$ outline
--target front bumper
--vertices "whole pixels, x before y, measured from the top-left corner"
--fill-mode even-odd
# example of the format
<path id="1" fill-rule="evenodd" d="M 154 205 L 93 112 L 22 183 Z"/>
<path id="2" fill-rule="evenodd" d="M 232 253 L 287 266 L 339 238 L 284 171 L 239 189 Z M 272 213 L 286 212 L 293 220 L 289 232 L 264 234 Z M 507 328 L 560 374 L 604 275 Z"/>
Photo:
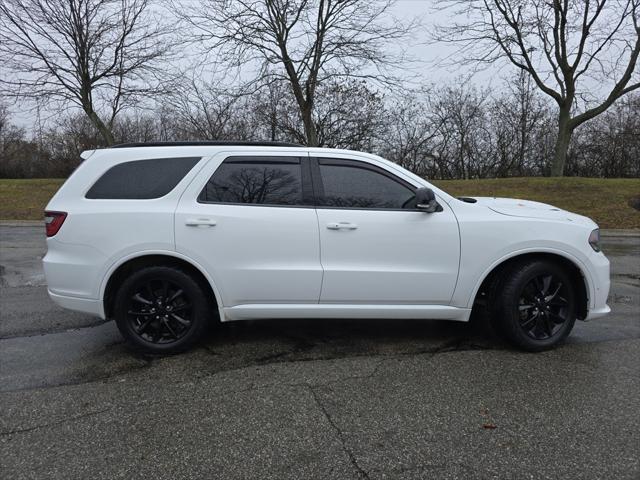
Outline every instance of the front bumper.
<path id="1" fill-rule="evenodd" d="M 611 312 L 611 308 L 606 304 L 602 307 L 595 309 L 589 309 L 589 311 L 586 318 L 585 317 L 585 321 L 587 321 L 599 318 L 605 316 Z"/>
<path id="2" fill-rule="evenodd" d="M 611 310 L 607 303 L 610 287 L 610 262 L 603 253 L 599 253 L 593 252 L 590 258 L 590 263 L 591 283 L 589 308 L 585 320 L 590 320 L 602 317 L 611 312 Z"/>

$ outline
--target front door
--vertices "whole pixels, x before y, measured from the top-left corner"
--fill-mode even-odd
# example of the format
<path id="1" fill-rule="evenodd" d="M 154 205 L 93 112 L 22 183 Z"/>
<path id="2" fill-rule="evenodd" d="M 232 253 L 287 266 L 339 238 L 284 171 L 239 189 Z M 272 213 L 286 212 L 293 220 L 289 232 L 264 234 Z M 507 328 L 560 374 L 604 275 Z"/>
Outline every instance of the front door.
<path id="1" fill-rule="evenodd" d="M 200 180 L 193 182 L 182 196 L 175 215 L 176 244 L 179 251 L 201 264 L 211 276 L 219 289 L 225 308 L 243 304 L 286 303 L 318 303 L 322 278 L 317 217 L 313 204 L 307 154 L 289 150 L 254 156 L 221 154 L 211 159 L 201 174 Z"/>
<path id="2" fill-rule="evenodd" d="M 457 221 L 449 206 L 441 201 L 442 211 L 430 214 L 415 210 L 414 186 L 383 167 L 355 160 L 332 158 L 312 159 L 321 245 L 321 261 L 324 273 L 320 302 L 348 304 L 449 304 L 456 285 L 460 252 L 460 244 Z"/>

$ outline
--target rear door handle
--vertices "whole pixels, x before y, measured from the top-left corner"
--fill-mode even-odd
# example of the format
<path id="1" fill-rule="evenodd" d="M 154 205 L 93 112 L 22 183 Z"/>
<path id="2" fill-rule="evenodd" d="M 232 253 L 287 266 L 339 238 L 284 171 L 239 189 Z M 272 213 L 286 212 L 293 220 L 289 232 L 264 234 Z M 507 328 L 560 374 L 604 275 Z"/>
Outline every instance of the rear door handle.
<path id="1" fill-rule="evenodd" d="M 327 224 L 327 229 L 336 230 L 344 229 L 347 230 L 354 230 L 358 228 L 356 224 L 348 222 L 333 222 Z"/>
<path id="2" fill-rule="evenodd" d="M 216 225 L 216 221 L 208 218 L 189 218 L 185 220 L 185 224 L 186 226 L 197 227 L 201 226 L 208 227 L 212 227 Z"/>

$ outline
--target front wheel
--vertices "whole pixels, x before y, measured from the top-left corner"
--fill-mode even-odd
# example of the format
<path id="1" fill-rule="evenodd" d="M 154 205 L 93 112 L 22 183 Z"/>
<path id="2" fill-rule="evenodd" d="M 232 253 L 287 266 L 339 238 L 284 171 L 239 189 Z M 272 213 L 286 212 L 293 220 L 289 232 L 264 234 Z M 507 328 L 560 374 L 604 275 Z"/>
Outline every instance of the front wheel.
<path id="1" fill-rule="evenodd" d="M 540 351 L 552 348 L 564 341 L 573 328 L 576 318 L 576 298 L 575 289 L 570 276 L 559 266 L 551 262 L 542 260 L 535 260 L 513 266 L 496 295 L 497 305 L 497 321 L 508 340 L 516 346 L 529 351 Z"/>
<path id="2" fill-rule="evenodd" d="M 123 282 L 117 293 L 115 300 L 115 321 L 121 333 L 130 344 L 148 353 L 169 354 L 184 351 L 198 341 L 203 336 L 210 319 L 210 304 L 198 282 L 185 272 L 177 268 L 165 266 L 145 267 L 135 272 Z"/>

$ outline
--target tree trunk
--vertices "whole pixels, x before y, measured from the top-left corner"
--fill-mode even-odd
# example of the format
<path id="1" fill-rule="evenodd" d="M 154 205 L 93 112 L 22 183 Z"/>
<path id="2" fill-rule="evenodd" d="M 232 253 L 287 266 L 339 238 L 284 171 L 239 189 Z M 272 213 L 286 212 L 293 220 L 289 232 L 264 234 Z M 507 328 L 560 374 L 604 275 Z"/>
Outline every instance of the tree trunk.
<path id="1" fill-rule="evenodd" d="M 304 126 L 306 139 L 307 139 L 307 146 L 312 147 L 317 147 L 318 143 L 316 127 L 313 121 L 312 112 L 312 108 L 307 106 L 301 108 L 301 114 Z"/>
<path id="2" fill-rule="evenodd" d="M 111 146 L 115 143 L 112 131 L 100 118 L 93 108 L 91 84 L 88 73 L 82 76 L 82 85 L 79 94 L 82 107 L 88 118 L 98 131 L 107 146 Z"/>
<path id="3" fill-rule="evenodd" d="M 550 175 L 555 177 L 558 176 L 563 176 L 569 145 L 573 131 L 573 130 L 570 126 L 570 111 L 567 109 L 561 108 L 558 123 L 558 134 L 554 150 L 554 158 L 551 166 Z"/>
<path id="4" fill-rule="evenodd" d="M 112 132 L 107 126 L 99 117 L 95 111 L 90 107 L 85 107 L 84 110 L 91 122 L 96 128 L 107 146 L 112 146 L 115 142 L 114 137 Z"/>

